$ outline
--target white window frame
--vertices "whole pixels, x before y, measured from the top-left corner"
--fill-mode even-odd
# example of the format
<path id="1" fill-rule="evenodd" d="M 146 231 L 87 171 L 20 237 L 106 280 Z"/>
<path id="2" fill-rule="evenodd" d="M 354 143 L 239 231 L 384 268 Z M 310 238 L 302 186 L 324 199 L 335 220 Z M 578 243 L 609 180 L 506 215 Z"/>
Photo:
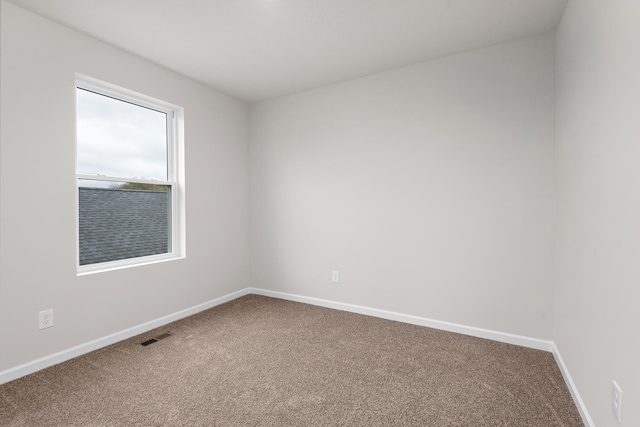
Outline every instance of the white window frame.
<path id="1" fill-rule="evenodd" d="M 184 109 L 179 106 L 81 74 L 75 74 L 74 100 L 76 89 L 83 89 L 154 110 L 162 112 L 167 114 L 167 181 L 161 181 L 102 175 L 84 174 L 78 173 L 77 158 L 77 110 L 75 115 L 76 125 L 75 158 L 76 210 L 76 257 L 77 275 L 81 275 L 167 261 L 186 257 L 184 177 Z M 92 264 L 80 265 L 79 201 L 79 186 L 80 180 L 140 183 L 170 186 L 171 199 L 170 220 L 167 224 L 172 228 L 169 237 L 170 252 L 166 253 Z"/>

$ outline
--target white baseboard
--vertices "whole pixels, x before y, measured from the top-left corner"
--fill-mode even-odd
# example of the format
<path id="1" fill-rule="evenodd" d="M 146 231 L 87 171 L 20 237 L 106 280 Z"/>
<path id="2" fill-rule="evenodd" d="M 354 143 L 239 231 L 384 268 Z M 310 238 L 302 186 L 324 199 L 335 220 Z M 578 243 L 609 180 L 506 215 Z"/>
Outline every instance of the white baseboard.
<path id="1" fill-rule="evenodd" d="M 257 288 L 246 288 L 221 297 L 101 338 L 62 351 L 0 372 L 0 384 L 5 383 L 90 352 L 132 337 L 249 294 L 253 294 L 293 301 L 376 317 L 411 324 L 467 335 L 530 348 L 552 352 L 585 425 L 589 427 L 595 426 L 554 342 L 530 337 L 496 331 L 426 318 L 356 305 Z"/>
<path id="2" fill-rule="evenodd" d="M 553 342 L 551 341 L 491 330 L 431 319 L 373 308 L 321 299 L 273 291 L 257 288 L 250 288 L 250 293 L 260 295 L 330 308 L 391 320 L 472 336 L 525 347 L 552 352 L 553 350 Z"/>
<path id="3" fill-rule="evenodd" d="M 583 422 L 588 427 L 595 427 L 595 424 L 589 414 L 587 409 L 567 368 L 555 343 L 553 343 L 553 355 L 569 390 L 580 414 Z"/>
<path id="4" fill-rule="evenodd" d="M 180 311 L 98 339 L 46 356 L 4 371 L 0 372 L 0 384 L 2 384 L 57 364 L 132 337 L 181 319 L 235 299 L 250 293 L 250 288 L 246 288 L 241 290 Z"/>
<path id="5" fill-rule="evenodd" d="M 586 427 L 596 427 L 576 387 L 555 343 L 550 341 L 518 335 L 436 320 L 350 304 L 315 298 L 255 288 L 251 288 L 250 293 L 260 295 L 314 305 L 371 316 L 457 333 L 540 350 L 548 351 L 552 353 L 584 423 Z"/>

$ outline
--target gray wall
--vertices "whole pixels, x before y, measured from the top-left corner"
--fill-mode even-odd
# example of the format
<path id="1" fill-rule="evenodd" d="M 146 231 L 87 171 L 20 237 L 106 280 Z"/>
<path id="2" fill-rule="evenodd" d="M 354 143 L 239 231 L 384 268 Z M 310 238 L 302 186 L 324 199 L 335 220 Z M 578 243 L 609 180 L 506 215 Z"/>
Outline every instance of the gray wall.
<path id="1" fill-rule="evenodd" d="M 569 2 L 557 33 L 557 202 L 557 251 L 554 302 L 554 339 L 597 426 L 619 426 L 611 412 L 611 382 L 616 379 L 623 392 L 622 407 L 623 426 L 640 426 L 640 250 L 640 1 L 623 1 L 574 0 Z"/>
<path id="2" fill-rule="evenodd" d="M 615 378 L 623 388 L 623 425 L 640 425 L 640 368 L 637 362 L 640 344 L 640 273 L 639 190 L 640 32 L 640 2 L 570 1 L 557 34 L 529 39 L 445 58 L 255 105 L 250 110 L 246 105 L 136 57 L 2 2 L 1 67 L 0 202 L 0 371 L 187 308 L 251 285 L 542 338 L 555 341 L 597 426 L 617 426 L 610 409 L 611 381 Z M 74 185 L 74 71 L 88 75 L 186 107 L 187 259 L 78 277 L 75 268 L 76 205 Z M 42 331 L 37 330 L 37 311 L 54 307 L 56 327 Z M 330 271 L 341 270 L 342 283 L 330 284 Z M 557 56 L 557 94 L 553 84 Z M 249 166 L 253 196 L 249 200 Z"/>
<path id="3" fill-rule="evenodd" d="M 249 252 L 248 217 L 248 106 L 176 74 L 2 1 L 1 44 L 1 177 L 0 338 L 0 371 L 70 348 L 248 287 Z M 74 76 L 75 71 L 182 106 L 185 113 L 187 259 L 76 277 L 76 192 L 74 188 L 75 130 Z M 55 327 L 38 331 L 38 311 L 54 308 Z"/>
<path id="4" fill-rule="evenodd" d="M 554 34 L 457 55 L 257 104 L 251 107 L 252 283 L 257 287 L 344 302 L 545 339 L 552 339 L 553 167 L 554 110 Z M 331 270 L 341 270 L 341 284 L 331 284 Z"/>

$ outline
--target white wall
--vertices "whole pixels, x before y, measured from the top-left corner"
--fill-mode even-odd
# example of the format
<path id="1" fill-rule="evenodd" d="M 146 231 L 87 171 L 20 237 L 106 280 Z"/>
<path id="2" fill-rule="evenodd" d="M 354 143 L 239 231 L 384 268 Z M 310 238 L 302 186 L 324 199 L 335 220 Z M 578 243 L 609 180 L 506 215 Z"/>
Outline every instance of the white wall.
<path id="1" fill-rule="evenodd" d="M 557 34 L 557 52 L 553 35 L 528 39 L 437 60 L 258 104 L 251 108 L 249 153 L 247 106 L 181 76 L 13 6 L 2 1 L 1 73 L 0 334 L 0 372 L 51 354 L 241 289 L 248 285 L 367 306 L 545 339 L 554 339 L 597 426 L 617 426 L 610 409 L 611 381 L 615 378 L 623 389 L 623 425 L 640 425 L 640 316 L 636 306 L 640 298 L 640 189 L 640 119 L 640 47 L 640 2 L 583 1 L 570 1 Z M 74 76 L 76 71 L 186 107 L 187 259 L 77 278 L 75 267 L 74 115 Z M 56 327 L 38 331 L 37 311 L 54 307 Z M 249 275 L 249 154 L 251 170 L 251 279 Z M 329 283 L 333 268 L 343 273 L 340 285 Z M 557 102 L 553 76 L 557 54 Z"/>
<path id="2" fill-rule="evenodd" d="M 183 77 L 2 1 L 1 44 L 1 164 L 0 371 L 199 304 L 248 286 L 249 251 L 248 142 L 248 106 Z M 74 72 L 85 74 L 185 107 L 187 259 L 80 277 L 76 276 L 76 209 L 74 171 L 75 115 Z M 54 308 L 55 327 L 38 331 L 37 312 L 48 308 Z"/>
<path id="3" fill-rule="evenodd" d="M 251 106 L 252 286 L 355 304 L 544 339 L 552 338 L 553 166 L 554 110 L 554 38 L 552 34 L 431 61 Z M 331 270 L 341 270 L 341 284 L 331 284 Z"/>
<path id="4" fill-rule="evenodd" d="M 557 34 L 557 260 L 554 301 L 554 338 L 596 425 L 600 427 L 619 425 L 611 412 L 611 382 L 616 379 L 623 391 L 623 426 L 640 426 L 640 73 L 640 1 L 573 0 L 569 1 Z"/>

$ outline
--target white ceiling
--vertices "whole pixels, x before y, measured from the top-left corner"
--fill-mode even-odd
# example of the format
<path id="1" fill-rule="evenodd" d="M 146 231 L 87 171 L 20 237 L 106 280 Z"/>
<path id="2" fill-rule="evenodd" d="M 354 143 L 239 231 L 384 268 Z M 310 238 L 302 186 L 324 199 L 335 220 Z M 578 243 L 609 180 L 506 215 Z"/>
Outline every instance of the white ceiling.
<path id="1" fill-rule="evenodd" d="M 15 4 L 185 75 L 244 101 L 255 102 L 306 90 L 422 61 L 547 32 L 556 28 L 567 0 L 9 0 Z"/>

